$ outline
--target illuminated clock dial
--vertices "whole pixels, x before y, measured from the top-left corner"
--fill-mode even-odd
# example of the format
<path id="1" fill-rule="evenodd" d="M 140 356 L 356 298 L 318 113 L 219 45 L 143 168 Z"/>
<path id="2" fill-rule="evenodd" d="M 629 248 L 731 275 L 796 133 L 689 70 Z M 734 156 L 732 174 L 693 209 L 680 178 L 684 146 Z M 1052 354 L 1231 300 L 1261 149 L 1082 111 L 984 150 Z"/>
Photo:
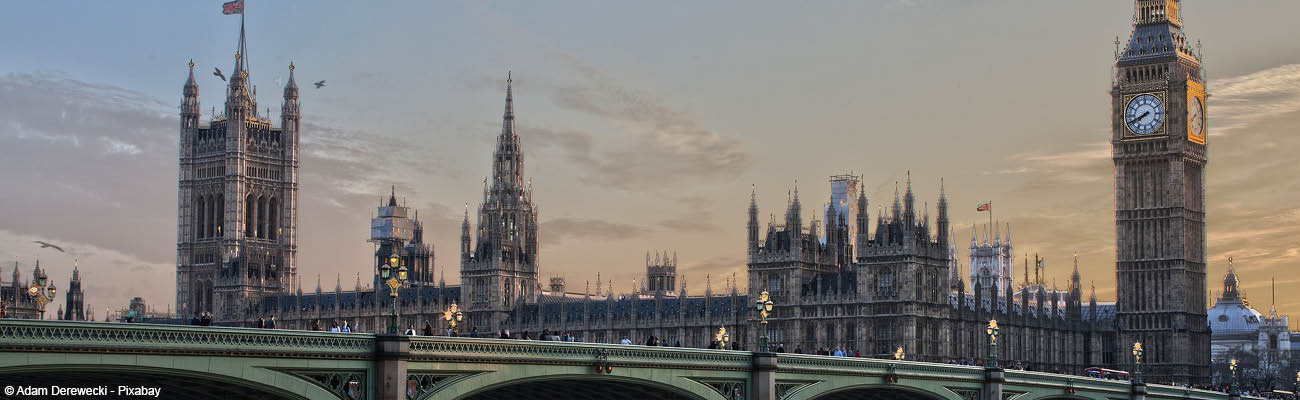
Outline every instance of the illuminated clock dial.
<path id="1" fill-rule="evenodd" d="M 1200 136 L 1204 134 L 1204 107 L 1202 101 L 1199 97 L 1195 97 L 1189 106 L 1188 115 L 1189 133 Z"/>
<path id="2" fill-rule="evenodd" d="M 1125 122 L 1128 127 L 1134 134 L 1141 135 L 1148 135 L 1154 133 L 1162 124 L 1164 120 L 1164 109 L 1161 100 L 1156 96 L 1149 94 L 1145 94 L 1136 97 L 1129 101 L 1125 111 Z"/>

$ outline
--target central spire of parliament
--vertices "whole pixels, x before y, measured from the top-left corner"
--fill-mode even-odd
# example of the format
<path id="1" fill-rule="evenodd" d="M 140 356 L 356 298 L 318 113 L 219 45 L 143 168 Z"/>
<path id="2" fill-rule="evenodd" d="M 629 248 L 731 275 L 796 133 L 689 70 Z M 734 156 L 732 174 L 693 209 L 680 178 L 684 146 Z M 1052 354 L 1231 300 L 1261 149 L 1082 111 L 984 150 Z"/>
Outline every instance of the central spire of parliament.
<path id="1" fill-rule="evenodd" d="M 471 243 L 471 225 L 467 211 L 462 226 L 462 263 L 461 270 L 464 302 L 473 325 L 493 331 L 501 329 L 509 311 L 515 304 L 535 302 L 541 290 L 538 281 L 537 209 L 532 200 L 532 187 L 524 183 L 524 159 L 519 137 L 516 131 L 512 87 L 513 83 L 512 74 L 508 73 L 502 125 L 493 156 L 491 186 L 485 185 L 482 204 L 478 208 L 478 225 L 475 242 Z"/>

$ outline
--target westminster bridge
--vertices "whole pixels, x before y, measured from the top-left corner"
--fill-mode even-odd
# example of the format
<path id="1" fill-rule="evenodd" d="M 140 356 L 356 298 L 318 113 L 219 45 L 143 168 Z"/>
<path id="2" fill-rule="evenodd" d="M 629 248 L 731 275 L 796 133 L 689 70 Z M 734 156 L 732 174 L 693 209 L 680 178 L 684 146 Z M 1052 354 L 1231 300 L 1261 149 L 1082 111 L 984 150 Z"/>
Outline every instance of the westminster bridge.
<path id="1" fill-rule="evenodd" d="M 1223 393 L 1065 375 L 907 361 L 714 350 L 539 341 L 380 335 L 239 328 L 0 319 L 0 386 L 52 387 L 120 386 L 161 388 L 161 398 L 334 399 L 579 399 L 819 400 L 868 399 L 1032 400 L 1043 399 L 1229 399 Z"/>

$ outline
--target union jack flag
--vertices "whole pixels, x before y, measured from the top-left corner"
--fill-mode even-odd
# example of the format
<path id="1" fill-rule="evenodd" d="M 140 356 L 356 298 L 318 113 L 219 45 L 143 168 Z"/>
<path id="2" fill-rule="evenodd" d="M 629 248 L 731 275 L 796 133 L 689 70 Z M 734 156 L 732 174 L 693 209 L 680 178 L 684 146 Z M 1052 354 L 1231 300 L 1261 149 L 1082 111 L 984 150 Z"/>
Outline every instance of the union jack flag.
<path id="1" fill-rule="evenodd" d="M 223 3 L 223 14 L 227 15 L 236 14 L 243 14 L 244 4 L 244 0 L 237 0 Z"/>

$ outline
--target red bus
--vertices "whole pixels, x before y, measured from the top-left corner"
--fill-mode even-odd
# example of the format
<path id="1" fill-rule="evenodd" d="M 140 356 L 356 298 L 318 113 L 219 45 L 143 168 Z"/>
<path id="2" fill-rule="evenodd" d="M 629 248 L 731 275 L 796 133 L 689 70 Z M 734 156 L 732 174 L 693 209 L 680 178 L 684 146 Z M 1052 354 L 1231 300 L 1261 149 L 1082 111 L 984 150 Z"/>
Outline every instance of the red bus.
<path id="1" fill-rule="evenodd" d="M 1132 379 L 1129 373 L 1125 371 L 1107 369 L 1096 367 L 1091 367 L 1084 370 L 1085 375 L 1093 378 L 1113 380 L 1119 380 L 1128 381 Z"/>

